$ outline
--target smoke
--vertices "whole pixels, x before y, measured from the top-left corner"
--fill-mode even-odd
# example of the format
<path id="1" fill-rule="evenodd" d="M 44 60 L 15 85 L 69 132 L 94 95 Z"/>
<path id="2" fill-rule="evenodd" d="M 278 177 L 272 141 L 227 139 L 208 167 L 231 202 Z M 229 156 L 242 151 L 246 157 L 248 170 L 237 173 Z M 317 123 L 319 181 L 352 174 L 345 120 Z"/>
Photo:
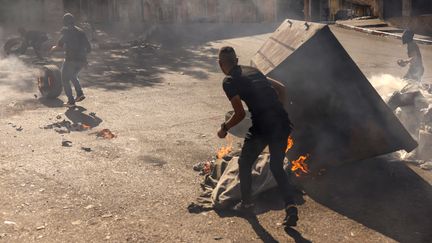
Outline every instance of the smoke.
<path id="1" fill-rule="evenodd" d="M 373 75 L 369 80 L 372 85 L 383 99 L 386 100 L 396 91 L 400 91 L 406 84 L 407 86 L 407 82 L 401 78 L 393 76 L 389 74 L 381 74 L 377 75 Z"/>
<path id="2" fill-rule="evenodd" d="M 25 63 L 16 56 L 6 56 L 2 53 L 0 53 L 0 93 L 2 94 L 0 97 L 0 102 L 8 99 L 15 98 L 20 94 L 24 92 L 29 92 L 33 91 L 35 84 L 35 78 L 38 73 L 38 69 L 30 66 Z M 0 46 L 2 49 L 4 44 L 5 38 L 4 31 L 0 27 Z"/>

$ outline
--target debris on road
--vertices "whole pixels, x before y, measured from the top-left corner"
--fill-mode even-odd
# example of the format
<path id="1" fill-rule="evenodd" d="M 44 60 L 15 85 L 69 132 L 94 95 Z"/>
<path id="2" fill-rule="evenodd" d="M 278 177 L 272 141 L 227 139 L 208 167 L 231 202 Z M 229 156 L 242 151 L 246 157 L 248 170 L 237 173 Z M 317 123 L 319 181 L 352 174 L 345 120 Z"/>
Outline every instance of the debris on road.
<path id="1" fill-rule="evenodd" d="M 75 221 L 74 221 L 70 224 L 75 225 L 79 225 L 83 222 L 81 220 L 77 220 Z"/>
<path id="2" fill-rule="evenodd" d="M 116 135 L 112 133 L 109 129 L 104 129 L 96 133 L 92 133 L 92 134 L 96 134 L 96 136 L 101 138 L 108 139 L 112 139 L 116 137 Z"/>
<path id="3" fill-rule="evenodd" d="M 94 208 L 94 205 L 91 204 L 85 207 L 85 209 L 88 209 L 86 210 Z"/>
<path id="4" fill-rule="evenodd" d="M 72 125 L 73 124 L 69 121 L 64 120 L 60 122 L 54 122 L 56 123 L 49 124 L 43 127 L 43 129 L 47 129 L 62 128 L 62 127 L 67 128 L 69 129 Z"/>
<path id="5" fill-rule="evenodd" d="M 425 170 L 432 170 L 432 161 L 428 161 L 430 162 L 426 162 L 420 165 L 420 169 L 421 168 Z"/>
<path id="6" fill-rule="evenodd" d="M 45 229 L 45 226 L 40 226 L 35 229 L 37 230 L 41 230 Z"/>
<path id="7" fill-rule="evenodd" d="M 104 214 L 100 217 L 105 218 L 109 218 L 113 216 L 112 214 Z"/>
<path id="8" fill-rule="evenodd" d="M 65 127 L 61 127 L 63 128 L 55 128 L 54 131 L 60 134 L 65 134 L 70 133 L 70 130 Z"/>
<path id="9" fill-rule="evenodd" d="M 4 221 L 4 224 L 9 225 L 16 225 L 16 223 L 12 221 Z"/>
<path id="10" fill-rule="evenodd" d="M 72 141 L 66 140 L 62 140 L 62 146 L 65 147 L 72 147 Z"/>
<path id="11" fill-rule="evenodd" d="M 200 172 L 201 175 L 205 175 L 210 174 L 211 170 L 213 169 L 214 163 L 215 161 L 213 160 L 211 161 L 207 161 L 199 162 L 193 166 L 193 170 Z"/>
<path id="12" fill-rule="evenodd" d="M 86 152 L 90 152 L 93 150 L 91 148 L 87 147 L 81 147 L 81 151 L 82 150 Z"/>

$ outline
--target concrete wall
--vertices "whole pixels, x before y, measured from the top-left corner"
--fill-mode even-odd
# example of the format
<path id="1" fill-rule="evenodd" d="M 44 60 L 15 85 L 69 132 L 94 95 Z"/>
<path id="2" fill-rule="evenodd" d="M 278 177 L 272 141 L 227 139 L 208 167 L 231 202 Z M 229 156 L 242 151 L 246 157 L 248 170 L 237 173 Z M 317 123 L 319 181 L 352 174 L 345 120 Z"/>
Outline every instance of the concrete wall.
<path id="1" fill-rule="evenodd" d="M 7 0 L 0 0 L 0 21 L 4 23 L 9 24 L 19 25 L 42 29 L 46 25 L 56 25 L 59 21 L 61 26 L 61 24 L 63 13 L 63 0 L 13 0 L 15 1 Z"/>

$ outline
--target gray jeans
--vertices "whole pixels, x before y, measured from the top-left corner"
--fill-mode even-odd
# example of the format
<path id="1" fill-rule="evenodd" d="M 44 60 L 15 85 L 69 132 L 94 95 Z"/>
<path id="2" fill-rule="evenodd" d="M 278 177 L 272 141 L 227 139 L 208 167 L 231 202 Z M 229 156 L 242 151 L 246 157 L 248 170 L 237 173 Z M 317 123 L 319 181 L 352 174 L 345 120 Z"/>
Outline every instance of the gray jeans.
<path id="1" fill-rule="evenodd" d="M 65 93 L 68 98 L 68 101 L 73 103 L 74 101 L 74 97 L 72 93 L 71 83 L 71 81 L 76 91 L 76 95 L 79 96 L 83 95 L 83 93 L 79 80 L 78 76 L 80 72 L 84 65 L 84 63 L 82 62 L 69 61 L 65 61 L 62 66 L 62 81 Z"/>

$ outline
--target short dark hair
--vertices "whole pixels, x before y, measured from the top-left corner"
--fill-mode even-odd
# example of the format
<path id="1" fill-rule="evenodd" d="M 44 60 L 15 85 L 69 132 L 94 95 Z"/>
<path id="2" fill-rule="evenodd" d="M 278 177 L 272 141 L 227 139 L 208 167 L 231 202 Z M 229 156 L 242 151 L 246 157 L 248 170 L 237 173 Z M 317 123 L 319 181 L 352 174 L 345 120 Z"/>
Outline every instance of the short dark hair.
<path id="1" fill-rule="evenodd" d="M 236 61 L 237 57 L 236 53 L 233 47 L 229 46 L 223 46 L 219 51 L 219 59 L 221 60 L 228 61 L 232 61 L 232 62 Z"/>

